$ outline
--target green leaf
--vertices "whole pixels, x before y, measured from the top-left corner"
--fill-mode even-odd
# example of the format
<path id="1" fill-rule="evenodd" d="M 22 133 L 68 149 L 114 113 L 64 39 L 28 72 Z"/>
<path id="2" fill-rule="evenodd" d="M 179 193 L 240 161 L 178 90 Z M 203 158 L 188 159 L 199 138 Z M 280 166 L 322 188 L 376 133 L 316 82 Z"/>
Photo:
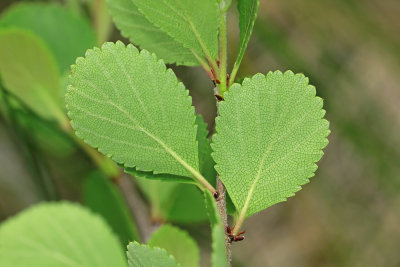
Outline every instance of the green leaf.
<path id="1" fill-rule="evenodd" d="M 211 226 L 212 238 L 212 256 L 211 254 L 212 262 L 212 267 L 224 267 L 228 266 L 228 262 L 227 258 L 225 240 L 225 228 L 222 222 L 222 219 L 219 213 L 216 202 L 213 196 L 210 192 L 206 191 L 204 193 L 205 201 L 210 221 Z"/>
<path id="2" fill-rule="evenodd" d="M 176 267 L 181 266 L 176 263 L 174 258 L 167 253 L 165 249 L 157 248 L 159 247 L 153 248 L 147 245 L 142 245 L 136 242 L 128 244 L 128 249 L 127 253 L 129 265 L 129 267 L 161 267 L 159 266 L 168 267 Z"/>
<path id="3" fill-rule="evenodd" d="M 18 29 L 0 29 L 0 73 L 3 84 L 7 89 L 27 106 L 40 116 L 46 119 L 57 120 L 62 124 L 67 123 L 66 117 L 62 108 L 62 100 L 60 92 L 60 85 L 59 76 L 56 63 L 50 52 L 42 41 L 32 34 L 26 31 Z"/>
<path id="4" fill-rule="evenodd" d="M 193 66 L 199 64 L 192 52 L 187 48 L 183 47 L 183 45 L 175 40 L 170 36 L 154 25 L 140 12 L 132 0 L 108 0 L 107 2 L 115 23 L 117 27 L 121 32 L 123 36 L 130 39 L 135 44 L 141 47 L 157 54 L 158 57 L 163 59 L 166 63 Z"/>
<path id="5" fill-rule="evenodd" d="M 89 212 L 84 208 L 76 204 L 63 202 L 61 203 L 45 203 L 37 205 L 24 211 L 18 215 L 4 222 L 0 227 L 0 266 L 4 266 L 23 267 L 28 266 L 32 267 L 53 266 L 91 266 L 96 267 L 105 266 L 126 266 L 126 261 L 118 241 L 102 218 Z"/>
<path id="6" fill-rule="evenodd" d="M 199 262 L 200 258 L 199 249 L 196 243 L 190 235 L 186 232 L 176 227 L 169 225 L 163 225 L 152 235 L 148 243 L 151 247 L 159 247 L 165 249 L 167 253 L 174 256 L 177 263 L 185 267 L 194 267 L 199 266 Z"/>
<path id="7" fill-rule="evenodd" d="M 122 42 L 104 44 L 101 49 L 88 50 L 85 58 L 79 58 L 72 68 L 70 83 L 66 97 L 66 103 L 72 127 L 76 130 L 76 134 L 89 144 L 125 167 L 134 168 L 138 171 L 158 173 L 167 173 L 180 176 L 192 177 L 211 190 L 211 187 L 199 171 L 198 150 L 196 138 L 195 114 L 188 92 L 182 83 L 178 83 L 176 76 L 171 69 L 167 69 L 162 60 L 158 60 L 155 55 L 144 50 L 140 52 L 132 45 L 125 46 Z"/>
<path id="8" fill-rule="evenodd" d="M 216 168 L 234 204 L 240 212 L 239 225 L 247 217 L 286 199 L 301 189 L 301 185 L 309 182 L 309 178 L 313 176 L 317 168 L 316 162 L 322 157 L 323 153 L 322 149 L 328 144 L 329 124 L 323 117 L 326 112 L 322 109 L 323 103 L 322 98 L 316 97 L 316 88 L 308 84 L 308 78 L 301 74 L 294 74 L 289 71 L 284 74 L 278 71 L 271 72 L 266 76 L 259 74 L 244 80 L 242 85 L 235 84 L 220 105 L 220 116 L 216 122 L 216 134 L 213 139 L 213 156 L 217 164 Z"/>
<path id="9" fill-rule="evenodd" d="M 251 36 L 254 25 L 257 15 L 259 4 L 259 0 L 238 0 L 239 22 L 240 35 L 239 46 L 239 50 L 234 66 L 232 73 L 232 82 L 234 82 L 235 77 L 240 65 L 247 47 L 249 41 Z"/>
<path id="10" fill-rule="evenodd" d="M 96 37 L 93 30 L 87 21 L 83 18 L 78 16 L 71 11 L 66 9 L 59 5 L 55 4 L 33 3 L 20 3 L 22 4 L 13 5 L 5 12 L 0 20 L 0 27 L 17 27 L 32 32 L 46 43 L 58 62 L 59 70 L 61 73 L 69 69 L 70 65 L 74 63 L 76 57 L 83 55 L 87 48 L 93 47 L 96 42 Z"/>
<path id="11" fill-rule="evenodd" d="M 196 138 L 198 143 L 199 165 L 200 172 L 207 180 L 211 185 L 215 186 L 216 180 L 216 172 L 214 168 L 215 163 L 211 156 L 212 148 L 211 150 L 210 141 L 207 137 L 208 134 L 207 125 L 204 121 L 201 115 L 196 115 L 196 119 L 197 131 Z M 166 181 L 173 182 L 177 182 L 193 184 L 195 181 L 188 177 L 174 175 L 168 174 L 155 174 L 152 172 L 147 172 L 139 171 L 134 168 L 125 168 L 125 172 L 126 172 L 136 177 Z"/>
<path id="12" fill-rule="evenodd" d="M 93 171 L 86 179 L 84 185 L 84 203 L 93 211 L 103 216 L 113 230 L 118 235 L 123 248 L 131 241 L 140 241 L 137 228 L 126 204 L 124 201 L 123 197 L 109 178 L 105 176 L 99 171 Z"/>
<path id="13" fill-rule="evenodd" d="M 214 0 L 204 0 L 200 1 L 194 0 L 179 0 L 171 1 L 155 0 L 151 1 L 145 0 L 133 0 L 134 3 L 145 16 L 151 22 L 179 42 L 185 47 L 191 50 L 200 57 L 205 57 L 209 60 L 213 60 L 217 58 L 218 50 L 218 3 Z"/>

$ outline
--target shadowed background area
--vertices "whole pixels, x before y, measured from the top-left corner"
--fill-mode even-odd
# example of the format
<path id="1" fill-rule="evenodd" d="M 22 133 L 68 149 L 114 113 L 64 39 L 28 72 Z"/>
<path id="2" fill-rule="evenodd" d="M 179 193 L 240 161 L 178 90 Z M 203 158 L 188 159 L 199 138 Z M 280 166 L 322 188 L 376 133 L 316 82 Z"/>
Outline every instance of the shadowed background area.
<path id="1" fill-rule="evenodd" d="M 284 1 L 274 0 L 261 0 L 253 34 L 239 72 L 239 78 L 278 69 L 304 73 L 317 88 L 317 94 L 323 98 L 328 119 L 331 123 L 330 141 L 315 177 L 294 197 L 283 203 L 274 206 L 248 219 L 243 227 L 247 230 L 245 241 L 233 245 L 233 266 L 300 266 L 400 266 L 400 257 L 398 250 L 400 243 L 400 116 L 400 2 L 396 0 L 335 0 Z M 38 117 L 25 107 L 11 108 L 13 100 L 2 84 L 0 103 L 0 221 L 39 201 L 64 199 L 83 202 L 83 179 L 94 166 L 91 162 L 76 146 L 73 141 L 53 124 Z M 215 103 L 211 83 L 203 69 L 171 66 L 191 92 L 196 111 L 202 114 L 211 131 L 214 125 Z M 99 42 L 121 40 L 128 43 L 111 24 L 107 14 L 95 16 L 85 1 L 79 8 L 80 0 L 59 2 L 80 16 L 86 17 L 96 31 Z M 238 28 L 237 11 L 233 5 L 228 18 L 229 61 L 231 68 L 237 52 Z M 203 263 L 208 266 L 209 239 L 207 223 L 183 226 L 194 236 L 205 251 Z M 0 16 L 9 7 L 21 1 L 5 1 L 0 2 Z M 62 70 L 62 88 L 65 88 L 67 70 Z M 74 56 L 83 56 L 82 51 Z"/>

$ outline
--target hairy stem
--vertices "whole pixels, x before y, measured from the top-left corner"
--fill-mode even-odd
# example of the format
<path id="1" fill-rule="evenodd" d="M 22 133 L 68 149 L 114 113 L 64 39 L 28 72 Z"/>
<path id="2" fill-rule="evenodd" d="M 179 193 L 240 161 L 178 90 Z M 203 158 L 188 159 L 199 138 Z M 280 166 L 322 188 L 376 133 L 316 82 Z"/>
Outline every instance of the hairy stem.
<path id="1" fill-rule="evenodd" d="M 216 200 L 217 205 L 219 213 L 221 217 L 224 228 L 226 229 L 228 225 L 227 219 L 226 198 L 226 190 L 224 185 L 220 179 L 219 174 L 217 174 L 216 183 L 216 189 L 218 193 L 218 197 Z M 228 265 L 228 267 L 230 267 L 231 261 L 231 242 L 228 235 L 226 231 L 225 232 L 225 238 L 226 254 Z M 219 103 L 217 100 L 216 104 L 217 108 L 217 116 L 219 116 Z M 214 89 L 214 93 L 217 94 L 219 93 L 219 89 L 220 88 L 216 87 Z"/>
<path id="2" fill-rule="evenodd" d="M 216 186 L 219 193 L 219 197 L 217 200 L 217 206 L 222 219 L 222 222 L 225 229 L 228 225 L 227 219 L 226 200 L 226 190 L 218 175 L 217 176 L 217 182 Z M 227 234 L 225 234 L 226 254 L 226 258 L 227 256 L 229 266 L 230 266 L 231 258 L 231 243 Z"/>
<path id="3" fill-rule="evenodd" d="M 220 82 L 219 86 L 214 88 L 214 93 L 217 95 L 221 94 L 222 96 L 226 92 L 228 88 L 227 81 L 227 38 L 226 13 L 229 6 L 228 1 L 221 0 L 219 8 L 220 8 L 219 23 L 219 41 L 220 61 L 219 78 Z M 217 175 L 216 186 L 217 191 L 219 195 L 216 200 L 219 213 L 221 217 L 224 228 L 226 229 L 228 225 L 227 220 L 226 197 L 226 191 L 225 187 L 220 179 L 219 175 Z M 227 262 L 229 267 L 231 266 L 231 242 L 228 235 L 225 230 L 225 241 Z M 216 102 L 217 108 L 217 116 L 219 116 L 219 101 Z"/>

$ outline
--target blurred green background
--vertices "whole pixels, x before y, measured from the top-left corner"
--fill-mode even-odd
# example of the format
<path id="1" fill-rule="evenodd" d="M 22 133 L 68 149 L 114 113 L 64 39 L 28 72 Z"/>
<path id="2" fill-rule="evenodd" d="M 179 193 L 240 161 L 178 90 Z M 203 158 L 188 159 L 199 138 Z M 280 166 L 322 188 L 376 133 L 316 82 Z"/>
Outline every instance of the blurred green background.
<path id="1" fill-rule="evenodd" d="M 400 266 L 400 115 L 400 2 L 396 0 L 307 0 L 261 0 L 258 17 L 250 43 L 239 72 L 239 78 L 278 69 L 304 73 L 317 88 L 318 94 L 324 99 L 328 119 L 331 123 L 330 141 L 315 178 L 292 198 L 248 219 L 244 226 L 247 231 L 245 241 L 233 245 L 233 266 L 394 266 Z M 84 189 L 88 175 L 95 166 L 74 140 L 52 121 L 42 119 L 8 92 L 5 85 L 1 82 L 0 99 L 0 221 L 39 201 L 64 199 L 86 203 Z M 66 1 L 46 1 L 58 3 L 86 26 L 69 27 L 62 23 L 62 16 L 53 21 L 44 15 L 36 17 L 43 20 L 42 27 L 32 32 L 45 41 L 58 64 L 60 79 L 60 100 L 65 89 L 68 67 L 76 57 L 84 55 L 85 50 L 105 41 L 125 40 L 113 26 L 103 2 L 95 0 L 89 1 L 70 0 Z M 212 131 L 215 112 L 215 102 L 210 81 L 202 69 L 171 66 L 191 92 L 197 112 L 201 113 Z M 186 224 L 182 223 L 204 248 L 203 264 L 208 265 L 209 241 L 207 223 Z M 237 12 L 233 5 L 228 18 L 230 64 L 234 61 L 238 41 Z M 8 27 L 4 21 L 7 10 L 21 1 L 0 1 L 0 27 Z M 57 36 L 62 30 L 71 35 Z M 73 33 L 78 29 L 87 33 Z M 36 72 L 42 70 L 38 63 Z M 14 27 L 29 27 L 21 24 Z M 149 224 L 155 223 L 153 217 Z"/>

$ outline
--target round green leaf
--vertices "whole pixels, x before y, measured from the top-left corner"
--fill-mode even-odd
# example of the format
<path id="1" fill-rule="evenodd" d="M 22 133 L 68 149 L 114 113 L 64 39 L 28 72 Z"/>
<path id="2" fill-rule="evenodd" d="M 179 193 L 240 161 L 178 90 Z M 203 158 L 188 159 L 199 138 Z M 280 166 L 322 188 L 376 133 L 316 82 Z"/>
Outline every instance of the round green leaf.
<path id="1" fill-rule="evenodd" d="M 176 76 L 171 69 L 167 69 L 163 61 L 157 59 L 155 55 L 144 50 L 140 52 L 132 45 L 125 46 L 122 42 L 104 44 L 101 49 L 88 50 L 85 58 L 78 58 L 76 65 L 72 66 L 70 84 L 66 98 L 66 103 L 72 127 L 76 130 L 76 134 L 89 144 L 125 167 L 144 172 L 163 173 L 194 178 L 210 189 L 212 187 L 199 172 L 198 147 L 196 137 L 195 115 L 190 96 L 182 83 L 178 83 Z"/>
<path id="2" fill-rule="evenodd" d="M 122 251 L 118 240 L 114 235 L 101 217 L 93 214 L 84 208 L 78 205 L 64 202 L 65 203 L 45 203 L 37 205 L 4 222 L 0 227 L 0 266 L 26 267 L 63 266 L 107 267 L 111 266 L 118 267 L 126 266 L 126 260 Z"/>
<path id="3" fill-rule="evenodd" d="M 326 112 L 322 109 L 323 103 L 322 98 L 316 97 L 316 88 L 308 84 L 308 79 L 302 74 L 294 74 L 289 71 L 284 74 L 278 71 L 271 72 L 266 76 L 259 74 L 244 80 L 242 85 L 236 84 L 231 87 L 230 92 L 225 95 L 225 100 L 220 105 L 220 117 L 217 118 L 216 125 L 217 134 L 213 137 L 213 157 L 216 163 L 216 168 L 233 202 L 240 213 L 242 219 L 256 213 L 288 198 L 301 189 L 301 185 L 307 183 L 317 169 L 316 163 L 323 155 L 322 149 L 328 144 L 329 122 L 323 118 Z"/>

